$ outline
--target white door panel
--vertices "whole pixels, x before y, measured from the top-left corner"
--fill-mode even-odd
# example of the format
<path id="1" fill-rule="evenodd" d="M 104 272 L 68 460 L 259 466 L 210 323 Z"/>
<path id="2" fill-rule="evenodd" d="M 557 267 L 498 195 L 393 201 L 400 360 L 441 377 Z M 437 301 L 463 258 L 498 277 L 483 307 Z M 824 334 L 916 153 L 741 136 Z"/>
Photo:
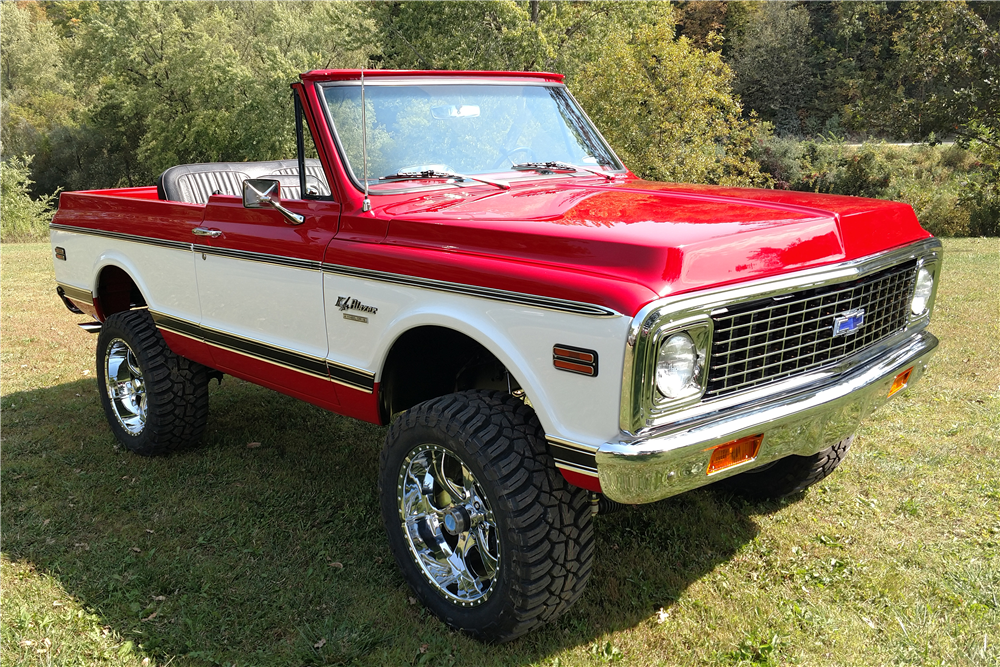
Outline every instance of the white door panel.
<path id="1" fill-rule="evenodd" d="M 198 280 L 202 303 L 202 326 L 314 357 L 325 358 L 328 350 L 323 312 L 322 281 L 320 271 L 207 254 L 197 256 Z"/>

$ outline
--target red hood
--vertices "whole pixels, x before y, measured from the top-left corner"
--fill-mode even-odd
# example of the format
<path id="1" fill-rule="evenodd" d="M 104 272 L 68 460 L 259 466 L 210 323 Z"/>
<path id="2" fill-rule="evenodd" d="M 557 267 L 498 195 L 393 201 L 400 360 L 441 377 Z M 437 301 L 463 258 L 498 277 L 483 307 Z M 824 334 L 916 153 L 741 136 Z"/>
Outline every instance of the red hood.
<path id="1" fill-rule="evenodd" d="M 635 180 L 614 184 L 584 185 L 555 180 L 505 191 L 474 189 L 437 191 L 389 205 L 379 213 L 391 218 L 385 243 L 493 257 L 511 257 L 535 264 L 553 265 L 635 282 L 663 295 L 863 257 L 927 237 L 909 205 L 879 200 L 796 192 L 657 183 Z"/>

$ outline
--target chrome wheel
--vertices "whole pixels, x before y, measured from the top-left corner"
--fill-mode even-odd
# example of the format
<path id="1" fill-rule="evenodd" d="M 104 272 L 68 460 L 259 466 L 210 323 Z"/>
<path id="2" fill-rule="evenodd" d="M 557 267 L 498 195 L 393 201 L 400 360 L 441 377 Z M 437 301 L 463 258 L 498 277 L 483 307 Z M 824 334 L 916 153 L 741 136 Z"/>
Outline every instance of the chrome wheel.
<path id="1" fill-rule="evenodd" d="M 399 517 L 411 556 L 432 586 L 447 599 L 462 606 L 474 606 L 485 602 L 493 589 L 499 572 L 500 554 L 496 521 L 482 488 L 469 469 L 454 453 L 434 444 L 422 444 L 411 451 L 400 468 L 397 487 Z"/>
<path id="2" fill-rule="evenodd" d="M 468 390 L 424 401 L 399 414 L 391 423 L 380 459 L 379 504 L 392 554 L 416 598 L 444 623 L 484 641 L 501 642 L 512 640 L 565 611 L 582 593 L 591 572 L 595 545 L 588 492 L 569 485 L 553 463 L 541 426 L 533 410 L 515 396 L 497 391 Z"/>
<path id="3" fill-rule="evenodd" d="M 147 399 L 144 378 L 135 353 L 121 338 L 115 338 L 108 346 L 105 361 L 105 384 L 112 409 L 120 425 L 129 433 L 135 435 L 141 433 L 145 426 L 147 414 Z"/>

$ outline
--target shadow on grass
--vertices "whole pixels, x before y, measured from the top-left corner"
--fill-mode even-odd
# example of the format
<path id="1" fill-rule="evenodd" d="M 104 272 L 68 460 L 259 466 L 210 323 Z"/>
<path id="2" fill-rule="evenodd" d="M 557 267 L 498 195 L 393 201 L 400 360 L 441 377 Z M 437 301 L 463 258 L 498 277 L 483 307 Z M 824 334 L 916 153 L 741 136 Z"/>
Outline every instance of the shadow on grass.
<path id="1" fill-rule="evenodd" d="M 2 547 L 9 558 L 23 561 L 52 574 L 69 593 L 150 655 L 192 664 L 527 664 L 646 621 L 662 607 L 669 608 L 687 587 L 729 559 L 758 533 L 752 516 L 779 506 L 749 506 L 707 490 L 597 518 L 598 547 L 594 574 L 584 598 L 561 620 L 509 645 L 489 648 L 449 630 L 412 601 L 386 545 L 376 497 L 378 456 L 385 430 L 338 416 L 256 386 L 229 378 L 219 387 L 211 385 L 212 412 L 202 447 L 165 458 L 147 459 L 119 450 L 105 423 L 94 381 L 86 380 L 3 397 Z"/>

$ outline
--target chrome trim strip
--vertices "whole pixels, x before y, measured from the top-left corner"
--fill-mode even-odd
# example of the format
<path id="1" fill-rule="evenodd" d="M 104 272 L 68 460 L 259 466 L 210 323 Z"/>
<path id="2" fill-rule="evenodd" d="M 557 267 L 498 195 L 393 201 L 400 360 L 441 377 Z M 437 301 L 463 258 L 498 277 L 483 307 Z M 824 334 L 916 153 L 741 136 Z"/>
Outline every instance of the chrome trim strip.
<path id="1" fill-rule="evenodd" d="M 923 258 L 937 260 L 940 267 L 941 243 L 937 238 L 928 238 L 909 245 L 859 259 L 709 290 L 666 297 L 647 304 L 633 318 L 626 342 L 620 410 L 620 429 L 627 434 L 639 434 L 661 425 L 684 419 L 688 412 L 683 406 L 677 406 L 684 411 L 679 414 L 673 406 L 665 405 L 659 410 L 652 403 L 653 382 L 650 355 L 658 332 L 687 318 L 704 315 L 739 302 L 782 295 L 854 280 L 908 261 Z M 701 403 L 692 409 L 699 412 L 714 411 L 737 402 L 743 403 L 782 393 L 831 374 L 831 368 L 818 373 L 790 378 L 761 388 Z M 902 335 L 911 334 L 927 324 L 929 316 L 909 325 Z M 933 306 L 933 295 L 927 309 L 929 314 Z M 866 350 L 857 354 L 867 358 Z M 899 341 L 898 335 L 889 340 Z M 842 360 L 841 365 L 853 360 Z"/>
<path id="2" fill-rule="evenodd" d="M 332 264 L 311 260 L 189 243 L 182 243 L 126 234 L 60 225 L 49 225 L 54 229 L 167 247 L 233 259 L 257 262 L 313 271 L 323 271 L 329 273 L 439 291 L 449 292 L 558 311 L 598 317 L 612 317 L 621 316 L 617 311 L 597 305 L 568 300 L 450 282 Z"/>
<path id="3" fill-rule="evenodd" d="M 113 239 L 140 243 L 162 247 L 190 251 L 192 250 L 193 244 L 185 242 L 181 242 L 129 234 L 54 223 L 50 223 L 49 230 L 55 230 L 101 237 Z"/>
<path id="4" fill-rule="evenodd" d="M 853 434 L 863 419 L 890 399 L 888 392 L 898 372 L 913 367 L 907 386 L 912 387 L 922 376 L 939 341 L 927 331 L 914 332 L 901 344 L 879 346 L 879 354 L 870 362 L 824 384 L 806 387 L 797 393 L 773 395 L 770 400 L 747 403 L 681 425 L 671 424 L 642 436 L 602 445 L 596 455 L 601 486 L 604 494 L 612 500 L 625 503 L 651 502 L 687 491 L 791 455 L 811 455 Z M 752 466 L 738 466 L 707 475 L 707 467 L 713 446 L 742 437 L 764 433 L 760 450 Z"/>
<path id="5" fill-rule="evenodd" d="M 205 327 L 200 327 L 205 342 L 216 346 L 267 361 L 277 363 L 283 366 L 321 377 L 326 377 L 326 365 L 322 359 L 302 354 L 235 335 Z"/>
<path id="6" fill-rule="evenodd" d="M 592 475 L 597 473 L 597 465 L 593 454 L 586 455 L 576 450 L 566 449 L 552 443 L 549 443 L 550 452 L 557 463 L 567 464 L 591 471 Z"/>
<path id="7" fill-rule="evenodd" d="M 556 460 L 555 463 L 556 467 L 562 469 L 580 474 L 599 479 L 599 475 L 595 469 L 580 467 L 564 461 Z"/>
<path id="8" fill-rule="evenodd" d="M 94 298 L 93 293 L 89 290 L 73 286 L 57 281 L 57 287 L 61 288 L 64 296 L 73 300 L 85 302 L 89 304 L 93 304 Z"/>
<path id="9" fill-rule="evenodd" d="M 546 435 L 547 442 L 551 445 L 555 445 L 570 449 L 574 449 L 587 454 L 593 454 L 598 450 L 598 446 L 580 443 L 550 435 Z"/>
<path id="10" fill-rule="evenodd" d="M 153 310 L 148 310 L 158 328 L 165 329 L 174 333 L 179 333 L 186 336 L 197 339 L 202 340 L 201 329 L 196 323 L 173 317 Z"/>
<path id="11" fill-rule="evenodd" d="M 328 273 L 431 290 L 453 293 L 569 313 L 599 317 L 612 317 L 621 316 L 618 312 L 602 306 L 569 300 L 444 281 L 333 264 L 323 263 L 323 272 Z"/>
<path id="12" fill-rule="evenodd" d="M 322 265 L 320 261 L 302 259 L 270 254 L 224 248 L 184 242 L 171 241 L 123 233 L 105 231 L 59 224 L 50 224 L 50 229 L 78 233 L 112 239 L 183 250 L 228 258 L 272 264 L 314 271 L 320 270 Z"/>
<path id="13" fill-rule="evenodd" d="M 326 358 L 327 371 L 332 381 L 353 388 L 360 389 L 371 394 L 374 390 L 375 374 L 361 369 L 357 369 Z"/>
<path id="14" fill-rule="evenodd" d="M 374 390 L 374 373 L 355 368 L 327 359 L 316 357 L 210 328 L 154 311 L 150 311 L 157 327 L 217 347 L 289 369 L 307 374 L 370 393 Z"/>
<path id="15" fill-rule="evenodd" d="M 314 271 L 321 270 L 322 262 L 271 254 L 194 244 L 192 250 L 199 253 L 232 259 L 264 263 Z"/>

